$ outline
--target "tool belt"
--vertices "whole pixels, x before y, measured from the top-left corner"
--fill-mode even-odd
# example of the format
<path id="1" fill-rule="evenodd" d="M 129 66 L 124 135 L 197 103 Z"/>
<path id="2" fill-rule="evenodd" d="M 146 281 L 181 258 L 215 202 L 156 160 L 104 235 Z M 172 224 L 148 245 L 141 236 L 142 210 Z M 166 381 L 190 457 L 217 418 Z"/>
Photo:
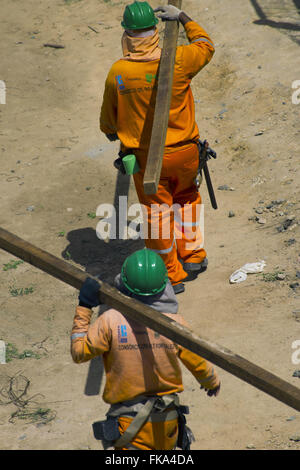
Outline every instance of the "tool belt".
<path id="1" fill-rule="evenodd" d="M 189 413 L 188 407 L 179 405 L 179 397 L 175 394 L 147 397 L 140 395 L 137 399 L 112 405 L 106 415 L 107 419 L 104 421 L 100 421 L 93 423 L 94 438 L 102 441 L 104 449 L 113 446 L 116 448 L 124 447 L 130 443 L 141 428 L 147 421 L 154 422 L 160 422 L 178 419 L 179 432 L 178 437 L 177 446 L 185 450 L 190 450 L 190 444 L 194 439 L 192 432 L 186 425 L 186 420 L 184 415 Z M 121 435 L 119 429 L 118 417 L 131 417 L 133 419 L 126 431 Z"/>

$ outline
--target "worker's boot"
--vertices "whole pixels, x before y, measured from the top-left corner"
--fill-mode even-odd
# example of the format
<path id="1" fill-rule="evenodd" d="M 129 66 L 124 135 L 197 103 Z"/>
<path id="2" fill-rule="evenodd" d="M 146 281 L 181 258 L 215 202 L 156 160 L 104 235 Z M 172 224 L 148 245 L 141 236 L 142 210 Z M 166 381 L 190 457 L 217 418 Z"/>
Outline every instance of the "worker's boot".
<path id="1" fill-rule="evenodd" d="M 175 294 L 177 294 L 181 293 L 185 291 L 185 288 L 183 283 L 177 283 L 179 284 L 172 285 L 173 289 Z"/>
<path id="2" fill-rule="evenodd" d="M 205 258 L 204 259 L 201 263 L 197 263 L 187 262 L 188 263 L 183 262 L 183 267 L 185 271 L 189 273 L 193 273 L 198 274 L 205 271 L 207 268 L 208 264 L 208 260 L 209 259 Z"/>

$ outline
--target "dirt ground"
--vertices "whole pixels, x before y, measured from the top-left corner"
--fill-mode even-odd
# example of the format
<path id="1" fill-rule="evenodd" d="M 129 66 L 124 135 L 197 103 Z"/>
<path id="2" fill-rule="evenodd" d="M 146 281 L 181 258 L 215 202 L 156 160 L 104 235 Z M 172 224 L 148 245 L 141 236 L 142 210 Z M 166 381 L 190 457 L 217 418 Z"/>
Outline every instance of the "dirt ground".
<path id="1" fill-rule="evenodd" d="M 300 340 L 300 291 L 299 118 L 300 105 L 292 102 L 293 82 L 300 79 L 299 47 L 300 42 L 298 2 L 291 0 L 225 0 L 183 0 L 183 9 L 209 32 L 216 45 L 216 52 L 212 61 L 193 81 L 197 120 L 201 134 L 218 153 L 217 160 L 209 162 L 219 210 L 211 209 L 206 186 L 201 187 L 205 208 L 205 241 L 209 262 L 208 270 L 186 286 L 186 291 L 178 297 L 181 312 L 197 334 L 224 346 L 298 387 L 300 379 L 292 374 L 300 367 L 293 341 Z M 118 177 L 112 163 L 119 145 L 109 142 L 99 131 L 98 122 L 105 77 L 112 63 L 120 57 L 121 17 L 126 1 L 102 0 L 0 1 L 1 13 L 0 41 L 1 45 L 0 79 L 6 83 L 6 104 L 0 104 L 1 205 L 0 226 L 83 269 L 111 283 L 126 256 L 143 245 L 142 241 L 126 240 L 99 241 L 95 231 L 99 218 L 94 215 L 99 204 L 116 202 L 118 195 L 129 195 L 129 205 L 137 200 L 132 181 Z M 101 449 L 92 432 L 92 422 L 103 419 L 108 407 L 101 399 L 104 381 L 101 360 L 79 365 L 73 363 L 70 354 L 70 332 L 78 293 L 72 288 L 26 263 L 10 263 L 15 257 L 1 250 L 0 337 L 8 347 L 8 363 L 0 366 L 0 448 L 18 450 Z M 197 438 L 192 449 L 300 449 L 300 416 L 295 410 L 218 368 L 223 388 L 218 398 L 208 398 L 188 372 L 183 370 L 185 385 L 182 402 L 191 406 L 188 423 Z M 241 284 L 229 284 L 230 274 L 247 262 L 266 261 L 263 274 L 252 274 Z M 44 47 L 46 43 L 64 45 L 59 49 Z M 151 0 L 151 5 L 157 8 L 161 0 Z M 186 42 L 181 28 L 180 43 Z"/>

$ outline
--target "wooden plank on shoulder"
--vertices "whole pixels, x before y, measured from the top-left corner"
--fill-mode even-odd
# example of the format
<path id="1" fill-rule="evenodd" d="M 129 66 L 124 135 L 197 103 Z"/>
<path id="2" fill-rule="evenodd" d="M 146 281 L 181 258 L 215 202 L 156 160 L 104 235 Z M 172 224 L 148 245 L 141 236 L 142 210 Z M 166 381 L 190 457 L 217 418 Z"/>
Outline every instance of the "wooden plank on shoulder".
<path id="1" fill-rule="evenodd" d="M 257 365 L 232 352 L 228 349 L 208 340 L 199 337 L 191 330 L 176 322 L 176 314 L 173 319 L 136 300 L 124 295 L 115 288 L 98 279 L 93 277 L 99 284 L 101 302 L 120 311 L 124 315 L 150 328 L 178 344 L 210 361 L 230 373 L 289 406 L 300 411 L 300 389 Z M 0 227 L 0 248 L 5 250 L 70 285 L 79 290 L 88 274 L 67 262 L 41 249 L 5 230 Z"/>
<path id="2" fill-rule="evenodd" d="M 174 68 L 179 28 L 179 23 L 176 21 L 166 21 L 164 39 L 159 69 L 157 94 L 152 131 L 143 183 L 145 194 L 156 194 L 160 177 L 168 124 L 173 82 Z M 169 0 L 167 3 L 181 9 L 182 0 Z"/>

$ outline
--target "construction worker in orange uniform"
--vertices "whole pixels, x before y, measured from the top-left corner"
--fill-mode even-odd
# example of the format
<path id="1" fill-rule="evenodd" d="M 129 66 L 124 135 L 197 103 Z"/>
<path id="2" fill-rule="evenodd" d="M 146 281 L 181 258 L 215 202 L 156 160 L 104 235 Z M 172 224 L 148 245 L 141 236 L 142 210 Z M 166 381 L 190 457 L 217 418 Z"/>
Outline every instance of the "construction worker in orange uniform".
<path id="1" fill-rule="evenodd" d="M 148 328 L 122 315 L 119 311 L 112 309 L 105 311 L 91 324 L 92 308 L 99 305 L 99 283 L 91 278 L 87 278 L 80 291 L 79 304 L 76 309 L 71 336 L 71 352 L 73 360 L 77 363 L 85 362 L 97 356 L 102 356 L 106 375 L 103 400 L 111 406 L 106 414 L 107 419 L 93 424 L 94 436 L 102 441 L 104 449 L 113 448 L 119 450 L 139 449 L 144 450 L 171 450 L 178 447 L 189 451 L 193 435 L 187 426 L 184 414 L 188 413 L 188 408 L 180 405 L 178 394 L 183 391 L 182 375 L 179 360 L 186 366 L 209 396 L 216 396 L 220 389 L 220 381 L 211 363 Z M 187 326 L 183 319 L 178 313 L 178 304 L 163 261 L 153 250 L 142 249 L 129 256 L 123 264 L 121 273 L 115 278 L 115 286 L 120 292 L 141 302 L 166 315 L 180 324 Z"/>
<path id="2" fill-rule="evenodd" d="M 182 11 L 171 5 L 163 6 L 153 10 L 148 3 L 136 1 L 125 8 L 122 25 L 125 30 L 122 39 L 123 57 L 113 64 L 107 76 L 100 117 L 100 129 L 111 140 L 121 140 L 121 157 L 130 154 L 135 154 L 140 169 L 134 176 L 135 186 L 140 203 L 147 209 L 148 227 L 145 245 L 160 255 L 165 262 L 170 280 L 176 294 L 184 291 L 184 282 L 206 269 L 208 263 L 200 230 L 201 198 L 195 183 L 199 164 L 199 153 L 198 148 L 199 132 L 195 119 L 194 102 L 190 84 L 193 78 L 211 59 L 214 53 L 214 47 L 208 33 Z M 158 70 L 161 54 L 156 18 L 154 12 L 161 12 L 158 16 L 164 21 L 179 21 L 184 27 L 189 44 L 177 47 L 169 120 L 160 180 L 156 195 L 145 195 L 143 187 L 143 181 L 151 135 L 156 95 Z M 171 229 L 162 236 L 166 224 Z M 165 213 L 158 212 L 160 207 L 166 207 Z M 173 205 L 178 208 L 177 212 L 172 210 Z M 155 222 L 158 228 L 153 228 Z"/>

